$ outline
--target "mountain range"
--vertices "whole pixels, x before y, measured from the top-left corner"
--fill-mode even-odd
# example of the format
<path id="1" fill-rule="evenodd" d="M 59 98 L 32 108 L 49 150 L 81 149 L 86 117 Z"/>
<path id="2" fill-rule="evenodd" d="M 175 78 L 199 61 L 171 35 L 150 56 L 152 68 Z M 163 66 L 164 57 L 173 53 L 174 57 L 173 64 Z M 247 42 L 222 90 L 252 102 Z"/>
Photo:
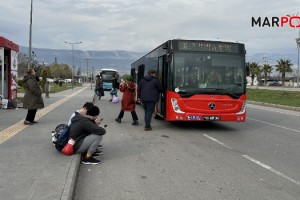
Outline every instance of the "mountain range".
<path id="1" fill-rule="evenodd" d="M 95 72 L 99 71 L 103 68 L 112 68 L 118 70 L 120 74 L 130 73 L 130 67 L 133 62 L 141 57 L 146 53 L 142 52 L 135 52 L 118 50 L 114 51 L 90 51 L 74 50 L 74 60 L 75 72 L 80 67 L 82 75 L 86 74 L 89 70 L 89 74 L 92 68 L 93 68 Z M 57 49 L 32 48 L 32 52 L 34 52 L 35 57 L 34 59 L 38 61 L 38 63 L 44 64 L 46 65 L 55 63 L 55 59 L 58 64 L 66 64 L 72 67 L 73 59 L 73 50 Z M 20 46 L 20 53 L 28 55 L 28 47 Z"/>
<path id="2" fill-rule="evenodd" d="M 75 72 L 80 66 L 81 72 L 84 76 L 88 70 L 89 71 L 93 68 L 96 73 L 102 69 L 100 68 L 113 68 L 119 71 L 120 74 L 130 73 L 130 67 L 133 62 L 141 57 L 147 53 L 145 52 L 135 52 L 122 50 L 108 51 L 90 51 L 74 50 L 74 60 Z M 56 59 L 56 63 L 67 64 L 72 67 L 73 59 L 73 54 L 72 50 L 60 49 L 33 48 L 32 48 L 32 50 L 36 56 L 34 59 L 40 63 L 49 64 L 53 64 Z M 296 51 L 294 52 L 290 50 L 285 50 L 285 51 L 270 53 L 257 53 L 250 55 L 246 54 L 246 62 L 256 62 L 260 64 L 268 63 L 272 66 L 277 65 L 277 60 L 282 59 L 289 59 L 293 65 L 294 72 L 296 73 L 297 67 L 297 62 L 298 56 Z M 28 47 L 20 46 L 20 53 L 28 55 Z"/>

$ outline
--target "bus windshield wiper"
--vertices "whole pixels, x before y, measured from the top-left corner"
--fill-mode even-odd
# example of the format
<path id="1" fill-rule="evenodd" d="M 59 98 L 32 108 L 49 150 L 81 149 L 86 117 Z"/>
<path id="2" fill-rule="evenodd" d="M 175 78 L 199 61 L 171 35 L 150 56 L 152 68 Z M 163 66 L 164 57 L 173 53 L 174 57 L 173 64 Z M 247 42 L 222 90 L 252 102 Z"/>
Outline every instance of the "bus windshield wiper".
<path id="1" fill-rule="evenodd" d="M 194 95 L 199 94 L 199 91 L 191 91 L 187 90 L 189 91 L 183 90 L 179 91 L 178 94 L 182 97 L 190 97 Z"/>

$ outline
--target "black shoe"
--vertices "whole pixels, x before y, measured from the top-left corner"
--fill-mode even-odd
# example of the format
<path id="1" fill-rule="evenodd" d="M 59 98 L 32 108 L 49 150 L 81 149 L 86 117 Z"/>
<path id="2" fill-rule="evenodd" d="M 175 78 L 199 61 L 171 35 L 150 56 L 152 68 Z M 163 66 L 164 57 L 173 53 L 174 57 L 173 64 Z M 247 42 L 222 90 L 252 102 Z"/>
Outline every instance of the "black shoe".
<path id="1" fill-rule="evenodd" d="M 102 151 L 98 149 L 96 149 L 94 153 L 101 155 L 103 154 L 103 151 Z"/>
<path id="2" fill-rule="evenodd" d="M 25 125 L 33 125 L 33 123 L 29 121 L 26 121 L 25 119 L 24 124 Z"/>
<path id="3" fill-rule="evenodd" d="M 93 157 L 87 158 L 84 157 L 82 160 L 82 164 L 92 165 L 96 165 L 100 163 L 101 161 Z"/>
<path id="4" fill-rule="evenodd" d="M 98 99 L 99 101 L 101 98 L 101 96 L 99 96 Z"/>
<path id="5" fill-rule="evenodd" d="M 134 125 L 138 125 L 140 123 L 136 120 L 131 124 Z"/>
<path id="6" fill-rule="evenodd" d="M 95 153 L 92 154 L 93 157 L 99 157 L 101 154 L 95 152 Z"/>
<path id="7" fill-rule="evenodd" d="M 144 131 L 151 131 L 152 129 L 152 127 L 147 127 L 149 128 L 144 128 Z"/>
<path id="8" fill-rule="evenodd" d="M 115 121 L 119 123 L 121 123 L 121 119 L 120 118 L 116 118 Z"/>
<path id="9" fill-rule="evenodd" d="M 110 99 L 109 102 L 112 102 L 112 99 Z"/>

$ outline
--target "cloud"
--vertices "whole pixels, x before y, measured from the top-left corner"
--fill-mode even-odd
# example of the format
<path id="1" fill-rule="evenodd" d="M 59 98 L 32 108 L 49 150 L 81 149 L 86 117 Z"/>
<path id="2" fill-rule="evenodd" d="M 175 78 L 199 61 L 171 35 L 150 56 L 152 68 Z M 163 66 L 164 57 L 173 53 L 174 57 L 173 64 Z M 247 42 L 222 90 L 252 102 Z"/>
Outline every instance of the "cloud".
<path id="1" fill-rule="evenodd" d="M 281 48 L 296 48 L 295 38 L 300 30 L 287 27 L 251 27 L 251 17 L 262 17 L 283 16 L 289 14 L 296 14 L 300 9 L 298 1 L 292 0 L 275 2 L 270 0 L 263 1 L 230 0 L 226 1 L 212 0 L 159 0 L 155 1 L 143 0 L 41 0 L 33 2 L 33 18 L 32 41 L 33 47 L 42 48 L 65 49 L 71 48 L 63 41 L 76 42 L 83 42 L 75 47 L 82 50 L 124 50 L 148 52 L 165 41 L 176 38 L 189 39 L 218 39 L 238 41 L 246 44 L 247 49 L 255 53 L 258 49 L 262 51 L 270 51 Z M 1 35 L 23 46 L 28 46 L 29 28 L 30 1 L 19 0 L 9 1 L 0 0 L 2 6 L 0 24 Z"/>

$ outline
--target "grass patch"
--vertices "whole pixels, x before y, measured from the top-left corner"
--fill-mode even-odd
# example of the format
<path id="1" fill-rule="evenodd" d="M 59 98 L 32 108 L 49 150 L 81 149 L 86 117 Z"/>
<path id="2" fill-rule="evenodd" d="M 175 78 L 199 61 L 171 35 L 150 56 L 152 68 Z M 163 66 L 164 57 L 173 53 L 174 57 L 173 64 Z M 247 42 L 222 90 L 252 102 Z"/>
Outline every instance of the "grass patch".
<path id="1" fill-rule="evenodd" d="M 260 102 L 276 104 L 291 106 L 296 107 L 300 107 L 300 92 L 296 91 L 290 91 L 276 90 L 256 89 L 247 89 L 247 100 Z"/>

